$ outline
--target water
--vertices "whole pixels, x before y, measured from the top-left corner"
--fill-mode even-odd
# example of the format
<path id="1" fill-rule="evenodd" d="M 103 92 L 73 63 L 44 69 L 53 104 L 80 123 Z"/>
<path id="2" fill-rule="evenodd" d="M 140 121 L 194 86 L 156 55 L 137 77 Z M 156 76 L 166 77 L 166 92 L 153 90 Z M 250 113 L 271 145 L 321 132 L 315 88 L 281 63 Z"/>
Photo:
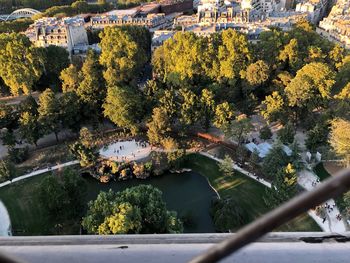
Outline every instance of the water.
<path id="1" fill-rule="evenodd" d="M 115 182 L 111 182 L 107 184 L 101 183 L 91 177 L 86 179 L 88 187 L 88 200 L 94 200 L 100 191 L 107 191 L 112 188 L 115 191 L 120 191 L 130 187 L 142 184 L 150 184 L 160 189 L 163 193 L 163 198 L 167 205 L 167 209 L 177 211 L 179 218 L 183 217 L 190 218 L 189 223 L 184 226 L 184 233 L 211 233 L 215 232 L 212 220 L 209 213 L 210 209 L 211 201 L 216 195 L 214 191 L 208 183 L 206 178 L 195 172 L 183 172 L 185 173 L 177 174 L 167 173 L 161 176 L 151 178 L 144 180 L 134 179 L 126 181 Z"/>

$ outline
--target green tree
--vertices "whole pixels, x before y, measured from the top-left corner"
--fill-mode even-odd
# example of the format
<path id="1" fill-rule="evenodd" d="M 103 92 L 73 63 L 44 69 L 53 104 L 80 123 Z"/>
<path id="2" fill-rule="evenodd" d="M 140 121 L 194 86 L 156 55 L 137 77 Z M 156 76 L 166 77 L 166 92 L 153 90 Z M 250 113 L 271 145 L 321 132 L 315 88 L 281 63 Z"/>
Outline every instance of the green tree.
<path id="1" fill-rule="evenodd" d="M 234 114 L 233 107 L 228 102 L 224 102 L 222 103 L 217 105 L 215 109 L 214 126 L 215 126 L 220 129 L 225 131 L 229 128 L 228 127 L 234 116 Z"/>
<path id="2" fill-rule="evenodd" d="M 44 133 L 47 134 L 54 132 L 57 142 L 58 140 L 58 134 L 60 130 L 60 106 L 58 100 L 55 95 L 53 91 L 50 89 L 46 89 L 39 97 L 39 104 L 38 111 L 39 115 L 38 120 L 39 121 Z"/>
<path id="3" fill-rule="evenodd" d="M 350 121 L 349 121 L 342 119 L 334 119 L 331 124 L 331 130 L 330 135 L 329 142 L 332 147 L 337 155 L 342 159 L 346 167 L 350 167 L 350 132 L 349 134 L 350 126 Z"/>
<path id="4" fill-rule="evenodd" d="M 75 9 L 79 13 L 85 13 L 89 11 L 89 7 L 87 2 L 82 0 L 79 0 L 72 3 L 71 7 Z"/>
<path id="5" fill-rule="evenodd" d="M 34 83 L 40 78 L 42 71 L 43 58 L 40 52 L 34 47 L 32 45 L 29 39 L 25 35 L 14 33 L 9 34 L 0 34 L 0 76 L 4 82 L 10 88 L 12 95 L 17 95 L 22 92 L 26 94 L 29 94 Z"/>
<path id="6" fill-rule="evenodd" d="M 207 131 L 209 129 L 211 120 L 213 119 L 215 111 L 215 104 L 214 95 L 212 91 L 207 89 L 203 89 L 201 93 L 200 101 L 201 113 L 204 125 L 204 127 Z"/>
<path id="7" fill-rule="evenodd" d="M 334 73 L 326 64 L 313 62 L 306 65 L 298 71 L 294 79 L 288 85 L 285 90 L 290 106 L 295 106 L 301 108 L 305 107 L 312 110 L 316 107 L 323 105 L 324 101 L 330 98 L 331 89 L 334 83 Z"/>
<path id="8" fill-rule="evenodd" d="M 263 140 L 267 140 L 271 138 L 273 134 L 272 133 L 270 128 L 268 127 L 270 126 L 265 125 L 267 126 L 262 127 L 259 132 L 259 137 Z"/>
<path id="9" fill-rule="evenodd" d="M 288 44 L 284 46 L 283 50 L 280 51 L 278 59 L 283 62 L 293 71 L 295 71 L 299 69 L 302 64 L 302 62 L 300 58 L 298 40 L 294 38 L 293 37 Z"/>
<path id="10" fill-rule="evenodd" d="M 219 168 L 220 172 L 221 172 L 226 176 L 232 176 L 234 175 L 233 162 L 232 158 L 228 155 L 225 155 L 225 156 L 222 162 L 220 163 L 219 164 Z"/>
<path id="11" fill-rule="evenodd" d="M 141 223 L 142 221 L 140 208 L 136 206 L 133 206 L 129 203 L 122 203 L 115 207 L 112 215 L 105 218 L 104 222 L 98 227 L 98 234 L 102 235 L 113 234 L 139 233 L 142 227 Z"/>
<path id="12" fill-rule="evenodd" d="M 225 232 L 234 231 L 238 229 L 251 221 L 251 218 L 247 211 L 241 206 L 240 202 L 234 199 L 234 197 L 229 198 L 217 199 L 212 203 L 211 211 L 211 215 L 215 226 L 215 229 L 219 232 Z"/>
<path id="13" fill-rule="evenodd" d="M 18 116 L 16 112 L 12 106 L 4 104 L 0 104 L 0 129 L 5 128 L 12 130 L 15 128 L 16 128 L 18 120 Z"/>
<path id="14" fill-rule="evenodd" d="M 219 47 L 218 52 L 218 58 L 220 65 L 220 76 L 224 78 L 231 79 L 239 77 L 241 71 L 246 69 L 251 59 L 251 54 L 248 41 L 247 36 L 236 31 L 232 29 L 222 31 L 222 43 Z"/>
<path id="15" fill-rule="evenodd" d="M 279 170 L 275 176 L 274 180 L 271 185 L 271 188 L 267 188 L 264 200 L 267 206 L 274 208 L 287 201 L 294 197 L 297 192 L 297 178 L 295 170 L 291 164 L 287 164 L 287 166 Z"/>
<path id="16" fill-rule="evenodd" d="M 76 92 L 80 99 L 84 104 L 83 108 L 86 118 L 97 116 L 101 113 L 101 107 L 106 95 L 106 87 L 103 79 L 102 72 L 102 68 L 98 61 L 98 55 L 93 50 L 89 50 L 85 61 L 83 65 L 81 70 L 80 77 L 81 81 L 76 91 Z"/>
<path id="17" fill-rule="evenodd" d="M 7 160 L 0 160 L 0 182 L 6 181 L 8 180 L 12 180 L 12 178 L 16 177 L 16 169 L 13 163 Z"/>
<path id="18" fill-rule="evenodd" d="M 21 113 L 19 121 L 20 124 L 19 129 L 20 137 L 25 140 L 29 143 L 34 145 L 37 146 L 37 142 L 41 136 L 42 134 L 42 129 L 40 123 L 39 125 L 38 117 L 34 115 L 33 116 L 31 112 L 26 111 L 26 112 Z"/>
<path id="19" fill-rule="evenodd" d="M 319 147 L 323 145 L 327 145 L 328 143 L 329 128 L 328 125 L 325 125 L 321 123 L 317 123 L 314 127 L 307 132 L 307 137 L 305 142 L 306 148 L 312 152 L 316 152 Z"/>
<path id="20" fill-rule="evenodd" d="M 227 132 L 228 136 L 233 138 L 237 142 L 239 147 L 240 147 L 244 139 L 253 128 L 253 124 L 252 126 L 251 121 L 245 114 L 240 114 L 242 115 L 237 116 L 235 120 L 231 122 L 229 130 Z"/>
<path id="21" fill-rule="evenodd" d="M 195 124 L 198 120 L 200 111 L 199 110 L 199 104 L 198 97 L 191 90 L 185 89 L 180 89 L 179 92 L 181 98 L 180 109 L 180 114 L 179 118 L 180 122 L 184 125 L 191 125 Z"/>
<path id="22" fill-rule="evenodd" d="M 295 131 L 294 127 L 292 123 L 288 122 L 284 127 L 279 130 L 278 129 L 277 135 L 279 140 L 284 144 L 291 144 L 294 140 L 295 135 Z"/>
<path id="23" fill-rule="evenodd" d="M 176 102 L 176 100 L 175 91 L 172 89 L 168 90 L 165 90 L 163 95 L 161 96 L 159 100 L 160 104 L 160 107 L 165 110 L 171 121 L 174 118 L 178 110 L 178 106 Z"/>
<path id="24" fill-rule="evenodd" d="M 103 104 L 104 112 L 104 116 L 109 118 L 112 122 L 121 127 L 129 129 L 134 133 L 138 130 L 137 124 L 140 122 L 142 114 L 142 105 L 141 101 L 140 96 L 129 87 L 109 87 L 108 89 L 105 103 Z"/>
<path id="25" fill-rule="evenodd" d="M 182 222 L 176 217 L 174 212 L 167 211 L 165 203 L 162 199 L 162 192 L 156 188 L 150 185 L 139 185 L 116 193 L 111 190 L 108 192 L 101 192 L 98 196 L 96 200 L 89 203 L 89 208 L 86 217 L 83 218 L 82 225 L 89 233 L 100 233 L 104 234 L 109 233 L 123 234 L 130 233 L 178 233 L 182 232 Z M 121 208 L 126 209 L 121 213 L 120 210 Z M 125 214 L 124 218 L 120 214 Z"/>
<path id="26" fill-rule="evenodd" d="M 62 82 L 62 91 L 65 92 L 76 92 L 79 86 L 81 81 L 79 71 L 76 66 L 75 67 L 72 63 L 70 66 L 62 70 L 60 74 L 60 79 Z"/>
<path id="27" fill-rule="evenodd" d="M 285 152 L 281 143 L 277 141 L 273 146 L 263 160 L 262 166 L 262 170 L 267 177 L 271 179 L 273 179 L 277 172 L 287 165 L 290 161 L 289 158 Z"/>
<path id="28" fill-rule="evenodd" d="M 283 113 L 285 105 L 284 101 L 281 95 L 276 91 L 274 91 L 271 95 L 267 96 L 263 102 L 262 101 L 263 107 L 263 111 L 262 109 L 261 113 L 265 120 L 271 122 L 275 121 L 279 119 L 283 116 Z"/>
<path id="29" fill-rule="evenodd" d="M 61 175 L 56 175 L 52 174 L 44 178 L 41 183 L 38 190 L 38 197 L 47 215 L 54 222 L 63 223 L 64 220 L 79 219 L 83 212 L 85 207 L 85 197 L 87 189 L 86 184 L 82 178 L 77 173 L 77 171 L 69 169 L 65 169 Z"/>
<path id="30" fill-rule="evenodd" d="M 71 129 L 74 133 L 75 132 L 79 131 L 82 117 L 80 111 L 81 113 L 81 104 L 80 104 L 78 96 L 73 92 L 67 92 L 59 96 L 58 99 L 60 111 L 60 120 L 63 128 Z"/>
<path id="31" fill-rule="evenodd" d="M 41 82 L 42 82 L 46 85 L 48 84 L 46 83 L 55 84 L 59 82 L 59 78 L 61 71 L 69 66 L 69 54 L 65 48 L 53 45 L 51 45 L 47 47 L 42 49 L 43 54 L 44 68 L 44 73 Z"/>
<path id="32" fill-rule="evenodd" d="M 171 124 L 169 120 L 169 118 L 166 112 L 163 108 L 153 108 L 152 120 L 147 124 L 148 129 L 147 134 L 149 141 L 152 144 L 159 144 L 166 138 L 168 134 L 171 130 Z"/>
<path id="33" fill-rule="evenodd" d="M 118 27 L 108 27 L 100 34 L 101 42 L 100 44 L 102 51 L 100 58 L 100 62 L 105 68 L 104 77 L 108 85 L 111 86 L 122 83 L 126 83 L 135 79 L 139 75 L 140 71 L 146 62 L 147 60 L 147 56 L 144 51 L 139 45 L 138 43 L 129 32 Z"/>
<path id="34" fill-rule="evenodd" d="M 257 86 L 262 84 L 266 82 L 268 80 L 269 76 L 269 68 L 267 64 L 262 60 L 259 60 L 254 63 L 250 64 L 247 68 L 246 73 L 246 78 L 249 84 L 253 86 Z"/>

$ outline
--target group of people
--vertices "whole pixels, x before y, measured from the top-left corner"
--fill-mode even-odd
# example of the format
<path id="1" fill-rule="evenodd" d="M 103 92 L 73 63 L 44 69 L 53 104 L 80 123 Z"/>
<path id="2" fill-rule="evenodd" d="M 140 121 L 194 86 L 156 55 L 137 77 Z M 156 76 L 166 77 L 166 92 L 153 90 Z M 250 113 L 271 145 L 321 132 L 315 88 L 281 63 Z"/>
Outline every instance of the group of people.
<path id="1" fill-rule="evenodd" d="M 318 178 L 317 180 L 312 182 L 312 186 L 315 187 L 316 187 L 319 182 L 320 184 L 320 180 Z"/>

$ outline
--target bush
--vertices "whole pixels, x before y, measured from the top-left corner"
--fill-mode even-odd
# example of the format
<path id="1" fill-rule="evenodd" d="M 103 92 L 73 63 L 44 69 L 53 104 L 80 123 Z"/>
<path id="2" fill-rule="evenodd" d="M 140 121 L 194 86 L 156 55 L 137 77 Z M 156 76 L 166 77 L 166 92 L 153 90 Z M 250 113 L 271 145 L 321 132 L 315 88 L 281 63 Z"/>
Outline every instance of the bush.
<path id="1" fill-rule="evenodd" d="M 267 140 L 271 138 L 272 137 L 272 133 L 270 128 L 268 126 L 264 126 L 264 127 L 260 129 L 260 132 L 259 137 L 263 140 Z"/>
<path id="2" fill-rule="evenodd" d="M 211 213 L 216 230 L 220 232 L 227 232 L 230 230 L 237 230 L 237 229 L 251 221 L 250 217 L 246 210 L 244 210 L 236 200 L 231 197 L 231 198 L 220 199 L 216 199 L 212 202 Z"/>
<path id="3" fill-rule="evenodd" d="M 29 148 L 27 147 L 23 148 L 11 148 L 8 150 L 8 154 L 11 161 L 17 164 L 21 163 L 28 159 L 29 155 Z"/>
<path id="4" fill-rule="evenodd" d="M 295 130 L 294 129 L 293 124 L 289 123 L 287 123 L 284 127 L 277 132 L 277 135 L 280 140 L 283 144 L 289 144 L 293 143 L 295 134 Z"/>

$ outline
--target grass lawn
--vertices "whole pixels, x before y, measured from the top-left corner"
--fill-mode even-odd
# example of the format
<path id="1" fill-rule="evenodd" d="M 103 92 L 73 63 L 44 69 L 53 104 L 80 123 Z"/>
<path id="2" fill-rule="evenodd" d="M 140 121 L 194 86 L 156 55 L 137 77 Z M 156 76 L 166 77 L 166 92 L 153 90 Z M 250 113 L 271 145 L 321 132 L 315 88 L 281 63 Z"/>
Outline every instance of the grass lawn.
<path id="1" fill-rule="evenodd" d="M 50 175 L 50 173 L 46 173 L 20 181 L 0 189 L 0 200 L 5 204 L 10 216 L 13 235 L 39 235 L 62 234 L 79 234 L 79 222 L 66 222 L 63 230 L 61 223 L 59 227 L 55 227 L 56 224 L 62 222 L 54 222 L 49 220 L 38 198 L 37 192 L 42 181 L 45 177 Z"/>
<path id="2" fill-rule="evenodd" d="M 47 219 L 39 202 L 35 193 L 37 190 L 41 181 L 44 177 L 49 175 L 49 173 L 26 179 L 0 189 L 0 198 L 5 205 L 10 215 L 12 228 L 15 235 L 38 235 L 47 233 L 50 227 L 50 224 Z"/>
<path id="3" fill-rule="evenodd" d="M 213 187 L 217 190 L 221 197 L 230 196 L 236 197 L 245 210 L 249 211 L 253 218 L 257 218 L 270 210 L 265 204 L 262 197 L 265 193 L 265 186 L 250 178 L 236 171 L 234 177 L 229 177 L 222 175 L 218 168 L 217 162 L 204 156 L 196 154 L 190 154 L 184 165 L 184 166 L 192 169 L 207 177 Z M 287 224 L 276 230 L 279 231 L 321 231 L 321 230 L 314 220 L 305 213 Z"/>

